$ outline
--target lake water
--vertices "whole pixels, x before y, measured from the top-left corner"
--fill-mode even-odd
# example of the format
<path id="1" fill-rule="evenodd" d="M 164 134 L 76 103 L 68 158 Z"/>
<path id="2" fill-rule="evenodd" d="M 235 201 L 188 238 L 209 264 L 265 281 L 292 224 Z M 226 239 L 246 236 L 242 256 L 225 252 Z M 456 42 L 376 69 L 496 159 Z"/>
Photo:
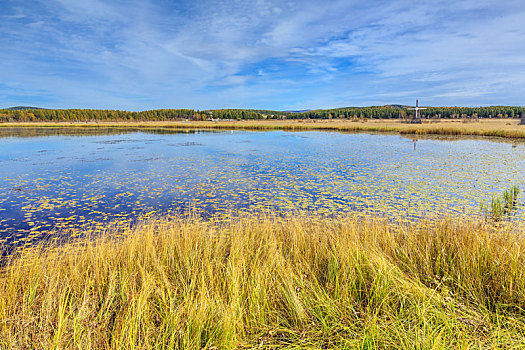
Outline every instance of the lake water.
<path id="1" fill-rule="evenodd" d="M 249 211 L 267 208 L 280 212 L 313 211 L 322 215 L 336 215 L 352 211 L 368 212 L 389 216 L 401 216 L 410 219 L 452 212 L 463 215 L 479 214 L 479 204 L 515 184 L 525 190 L 525 144 L 486 139 L 413 139 L 397 135 L 324 132 L 185 131 L 181 132 L 113 130 L 0 129 L 0 241 L 18 244 L 32 242 L 52 230 L 73 234 L 78 228 L 103 228 L 108 221 L 124 227 L 138 218 L 197 209 L 203 215 L 214 217 L 229 211 Z"/>

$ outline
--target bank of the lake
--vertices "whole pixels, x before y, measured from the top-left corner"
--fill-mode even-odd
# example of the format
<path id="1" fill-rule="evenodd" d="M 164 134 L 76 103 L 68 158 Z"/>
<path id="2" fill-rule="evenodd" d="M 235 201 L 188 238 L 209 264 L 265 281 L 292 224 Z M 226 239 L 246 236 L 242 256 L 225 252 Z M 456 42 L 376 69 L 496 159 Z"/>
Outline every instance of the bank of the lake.
<path id="1" fill-rule="evenodd" d="M 192 349 L 278 348 L 382 348 L 413 349 L 522 348 L 525 344 L 525 239 L 522 232 L 509 227 L 451 218 L 437 221 L 402 224 L 383 220 L 346 217 L 335 219 L 301 216 L 287 218 L 265 215 L 241 217 L 230 221 L 214 222 L 197 218 L 157 219 L 141 224 L 125 235 L 112 232 L 56 247 L 50 244 L 20 251 L 0 269 L 0 348 L 169 348 Z"/>
<path id="2" fill-rule="evenodd" d="M 156 129 L 160 128 L 173 129 L 211 129 L 252 130 L 288 130 L 292 131 L 313 130 L 351 132 L 369 132 L 398 133 L 410 135 L 465 135 L 525 139 L 525 125 L 520 125 L 520 119 L 499 118 L 495 119 L 482 119 L 475 121 L 458 119 L 424 120 L 422 124 L 410 124 L 404 123 L 399 120 L 383 119 L 366 119 L 354 121 L 337 119 L 329 120 L 250 120 L 228 121 L 184 121 L 162 122 L 38 122 L 12 123 L 0 123 L 0 128 L 23 127 L 21 128 L 48 127 L 73 128 L 123 128 Z"/>

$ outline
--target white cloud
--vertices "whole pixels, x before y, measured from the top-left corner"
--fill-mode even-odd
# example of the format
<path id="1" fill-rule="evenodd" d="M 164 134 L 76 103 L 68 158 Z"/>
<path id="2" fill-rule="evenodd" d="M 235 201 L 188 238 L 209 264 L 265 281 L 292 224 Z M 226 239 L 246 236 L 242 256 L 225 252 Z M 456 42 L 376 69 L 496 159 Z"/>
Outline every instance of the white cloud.
<path id="1" fill-rule="evenodd" d="M 525 6 L 518 1 L 460 0 L 453 2 L 413 1 L 278 1 L 274 0 L 196 1 L 163 2 L 149 1 L 54 0 L 21 2 L 13 0 L 9 10 L 1 17 L 5 25 L 0 28 L 0 45 L 5 48 L 0 56 L 3 63 L 0 72 L 4 84 L 18 89 L 0 91 L 5 97 L 3 103 L 15 103 L 17 98 L 46 95 L 48 107 L 100 107 L 139 109 L 165 107 L 245 107 L 294 109 L 378 103 L 407 103 L 419 96 L 429 104 L 522 104 L 519 94 L 525 87 L 525 33 L 522 19 L 525 15 Z"/>

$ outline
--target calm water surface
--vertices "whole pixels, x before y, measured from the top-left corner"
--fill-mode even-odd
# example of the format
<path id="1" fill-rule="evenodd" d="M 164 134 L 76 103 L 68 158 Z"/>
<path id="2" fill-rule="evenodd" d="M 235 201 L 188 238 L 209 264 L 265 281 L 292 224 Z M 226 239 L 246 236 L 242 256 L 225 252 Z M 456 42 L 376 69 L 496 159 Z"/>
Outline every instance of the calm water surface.
<path id="1" fill-rule="evenodd" d="M 50 230 L 72 233 L 83 227 L 100 228 L 110 221 L 124 227 L 136 220 L 156 214 L 183 212 L 194 207 L 209 216 L 217 216 L 230 210 L 260 210 L 264 207 L 279 211 L 309 210 L 328 215 L 358 210 L 393 216 L 401 215 L 410 218 L 454 212 L 467 215 L 479 213 L 480 204 L 514 184 L 525 190 L 525 144 L 482 139 L 410 139 L 398 135 L 348 134 L 331 132 L 235 131 L 212 132 L 192 131 L 177 133 L 111 130 L 78 131 L 51 129 L 1 129 L 0 137 L 0 241 L 20 244 L 37 239 Z"/>

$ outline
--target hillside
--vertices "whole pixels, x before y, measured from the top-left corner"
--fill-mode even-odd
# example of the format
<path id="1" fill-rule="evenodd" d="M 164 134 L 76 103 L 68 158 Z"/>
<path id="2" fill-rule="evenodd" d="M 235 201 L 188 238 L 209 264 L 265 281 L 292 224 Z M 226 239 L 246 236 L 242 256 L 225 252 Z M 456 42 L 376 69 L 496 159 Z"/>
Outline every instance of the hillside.
<path id="1" fill-rule="evenodd" d="M 35 107 L 31 106 L 16 106 L 14 107 L 10 107 L 6 109 L 8 110 L 43 110 L 44 108 Z"/>

